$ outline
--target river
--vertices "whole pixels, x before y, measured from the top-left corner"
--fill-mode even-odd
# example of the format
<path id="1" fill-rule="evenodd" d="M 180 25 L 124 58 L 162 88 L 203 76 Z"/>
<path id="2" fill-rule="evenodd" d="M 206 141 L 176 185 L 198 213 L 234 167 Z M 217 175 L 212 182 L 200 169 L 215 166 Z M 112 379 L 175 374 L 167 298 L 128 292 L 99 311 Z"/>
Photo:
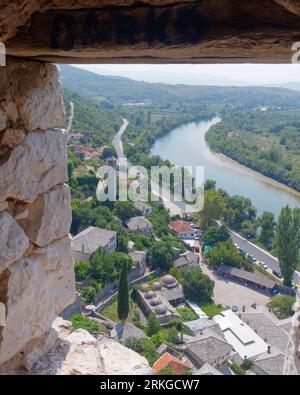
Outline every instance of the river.
<path id="1" fill-rule="evenodd" d="M 192 122 L 176 128 L 166 135 L 158 139 L 155 143 L 151 151 L 151 155 L 159 155 L 164 159 L 168 159 L 171 163 L 182 166 L 204 166 L 205 179 L 214 179 L 217 183 L 217 187 L 225 190 L 231 195 L 242 195 L 251 199 L 259 215 L 264 211 L 272 211 L 277 218 L 282 207 L 288 204 L 293 207 L 300 207 L 300 193 L 288 187 L 258 173 L 230 159 L 211 151 L 205 139 L 205 134 L 209 129 L 213 125 L 220 121 L 220 118 L 216 117 L 209 121 Z"/>

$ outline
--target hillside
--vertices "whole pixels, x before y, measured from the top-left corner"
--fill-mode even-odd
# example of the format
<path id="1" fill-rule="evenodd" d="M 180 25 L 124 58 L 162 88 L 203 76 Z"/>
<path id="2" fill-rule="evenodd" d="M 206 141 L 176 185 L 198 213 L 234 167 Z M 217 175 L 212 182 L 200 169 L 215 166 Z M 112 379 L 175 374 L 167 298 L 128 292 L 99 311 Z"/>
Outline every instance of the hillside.
<path id="1" fill-rule="evenodd" d="M 67 108 L 69 108 L 69 103 L 71 100 L 74 104 L 74 111 L 73 131 L 93 131 L 93 142 L 98 146 L 106 144 L 110 144 L 114 135 L 120 127 L 122 123 L 122 116 L 112 110 L 96 106 L 91 100 L 82 97 L 78 94 L 67 89 L 64 90 L 64 100 Z"/>
<path id="2" fill-rule="evenodd" d="M 293 107 L 300 106 L 300 93 L 292 90 L 276 87 L 231 87 L 209 86 L 171 85 L 159 83 L 153 83 L 141 82 L 122 77 L 103 76 L 68 65 L 61 65 L 61 71 L 62 75 L 61 77 L 64 87 L 80 94 L 81 96 L 92 99 L 95 103 L 101 103 L 120 104 L 133 101 L 136 102 L 145 100 L 149 100 L 155 105 L 181 103 L 192 105 L 207 105 L 218 111 L 234 109 L 248 109 L 266 105 L 277 107 Z"/>

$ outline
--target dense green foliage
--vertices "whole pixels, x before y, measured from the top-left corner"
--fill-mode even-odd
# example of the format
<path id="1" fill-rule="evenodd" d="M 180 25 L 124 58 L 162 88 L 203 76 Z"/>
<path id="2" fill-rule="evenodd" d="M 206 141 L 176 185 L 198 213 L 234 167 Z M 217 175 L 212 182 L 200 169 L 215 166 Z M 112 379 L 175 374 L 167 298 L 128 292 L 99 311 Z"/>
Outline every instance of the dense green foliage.
<path id="1" fill-rule="evenodd" d="M 91 270 L 91 266 L 89 262 L 85 260 L 79 260 L 81 261 L 75 262 L 75 267 L 74 265 L 76 279 L 79 281 L 85 280 L 84 279 L 87 277 Z"/>
<path id="2" fill-rule="evenodd" d="M 64 96 L 67 110 L 69 108 L 68 104 L 71 100 L 74 104 L 74 118 L 72 128 L 76 131 L 93 131 L 91 144 L 95 147 L 99 147 L 106 144 L 110 144 L 114 135 L 118 130 L 122 124 L 122 117 L 117 112 L 97 106 L 90 100 L 82 97 L 76 92 L 77 88 L 76 87 L 74 92 L 65 89 Z"/>
<path id="3" fill-rule="evenodd" d="M 296 208 L 293 209 L 287 206 L 282 209 L 278 219 L 275 236 L 275 247 L 285 285 L 292 286 L 293 274 L 297 266 L 300 246 L 300 209 Z"/>
<path id="4" fill-rule="evenodd" d="M 284 319 L 290 317 L 294 314 L 293 307 L 294 304 L 296 300 L 295 297 L 286 295 L 279 295 L 272 297 L 272 298 L 268 303 L 267 305 L 279 319 Z"/>
<path id="5" fill-rule="evenodd" d="M 182 284 L 185 297 L 189 300 L 196 302 L 203 300 L 211 299 L 213 292 L 214 285 L 211 279 L 200 271 L 199 268 L 193 268 L 189 269 L 182 270 L 182 277 L 183 279 Z"/>
<path id="6" fill-rule="evenodd" d="M 152 246 L 150 247 L 149 252 L 149 257 L 151 265 L 155 268 L 161 268 L 166 271 L 172 266 L 174 257 L 174 252 L 171 244 L 169 243 L 162 242 L 158 241 L 160 242 L 154 242 Z"/>
<path id="7" fill-rule="evenodd" d="M 240 253 L 236 248 L 231 240 L 227 240 L 226 242 L 221 242 L 217 243 L 214 247 L 209 250 L 206 255 L 206 262 L 208 266 L 214 269 L 218 268 L 219 264 L 224 264 L 235 267 L 240 268 L 244 268 L 251 271 L 253 270 L 253 264 L 246 258 L 244 254 Z"/>
<path id="8" fill-rule="evenodd" d="M 91 333 L 100 332 L 100 329 L 105 330 L 103 326 L 100 327 L 99 323 L 96 322 L 90 319 L 79 314 L 76 314 L 71 317 L 72 326 L 72 330 L 74 331 L 81 328 L 86 330 Z"/>
<path id="9" fill-rule="evenodd" d="M 150 315 L 148 319 L 147 334 L 149 336 L 151 336 L 159 332 L 161 328 L 160 323 L 157 318 L 153 315 Z"/>

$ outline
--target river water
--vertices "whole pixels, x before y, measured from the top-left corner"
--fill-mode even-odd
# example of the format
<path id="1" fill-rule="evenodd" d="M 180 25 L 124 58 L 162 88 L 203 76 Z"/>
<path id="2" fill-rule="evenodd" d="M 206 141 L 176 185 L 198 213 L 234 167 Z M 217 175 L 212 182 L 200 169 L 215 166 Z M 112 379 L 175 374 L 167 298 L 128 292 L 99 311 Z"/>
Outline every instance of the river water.
<path id="1" fill-rule="evenodd" d="M 205 134 L 211 126 L 220 121 L 220 118 L 216 117 L 209 121 L 193 122 L 186 124 L 176 128 L 166 135 L 156 141 L 151 151 L 151 155 L 159 155 L 164 159 L 168 159 L 171 163 L 182 166 L 204 166 L 204 171 L 205 179 L 214 179 L 217 183 L 217 187 L 225 190 L 231 195 L 242 195 L 251 199 L 259 214 L 265 211 L 272 211 L 277 218 L 282 207 L 288 204 L 293 207 L 300 207 L 300 193 L 299 193 L 236 162 L 221 155 L 212 152 L 209 147 L 205 139 Z"/>

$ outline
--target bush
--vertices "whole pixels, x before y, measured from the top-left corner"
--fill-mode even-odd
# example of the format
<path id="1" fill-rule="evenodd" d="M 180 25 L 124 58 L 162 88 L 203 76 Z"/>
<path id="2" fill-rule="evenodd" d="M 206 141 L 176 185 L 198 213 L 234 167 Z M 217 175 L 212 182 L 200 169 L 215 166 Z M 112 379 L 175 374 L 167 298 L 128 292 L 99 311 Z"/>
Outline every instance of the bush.
<path id="1" fill-rule="evenodd" d="M 294 312 L 293 309 L 293 305 L 295 302 L 295 297 L 286 295 L 278 295 L 271 298 L 267 305 L 272 311 L 279 319 L 284 319 L 293 316 Z"/>
<path id="2" fill-rule="evenodd" d="M 94 299 L 96 295 L 97 291 L 96 290 L 93 286 L 87 286 L 82 289 L 82 294 L 81 292 L 82 297 L 86 303 L 91 303 Z"/>
<path id="3" fill-rule="evenodd" d="M 139 339 L 134 337 L 130 337 L 125 340 L 125 346 L 129 348 L 138 353 L 141 353 L 143 351 L 143 347 L 141 339 Z"/>
<path id="4" fill-rule="evenodd" d="M 236 375 L 245 375 L 245 370 L 241 367 L 238 365 L 234 363 L 230 365 L 230 367 Z"/>
<path id="5" fill-rule="evenodd" d="M 76 279 L 79 281 L 81 281 L 85 279 L 88 275 L 90 273 L 91 267 L 88 261 L 84 260 L 79 260 L 81 261 L 76 262 L 74 267 Z"/>
<path id="6" fill-rule="evenodd" d="M 154 315 L 150 315 L 148 319 L 147 334 L 149 336 L 151 336 L 157 333 L 158 333 L 161 328 L 160 324 L 158 320 Z"/>
<path id="7" fill-rule="evenodd" d="M 252 360 L 245 358 L 243 362 L 243 365 L 242 365 L 245 370 L 248 370 L 252 368 L 253 367 L 253 363 Z"/>
<path id="8" fill-rule="evenodd" d="M 80 328 L 84 329 L 91 333 L 92 332 L 99 332 L 99 325 L 97 322 L 90 320 L 90 319 L 79 314 L 76 314 L 71 317 L 72 327 L 72 331 L 74 331 Z"/>

